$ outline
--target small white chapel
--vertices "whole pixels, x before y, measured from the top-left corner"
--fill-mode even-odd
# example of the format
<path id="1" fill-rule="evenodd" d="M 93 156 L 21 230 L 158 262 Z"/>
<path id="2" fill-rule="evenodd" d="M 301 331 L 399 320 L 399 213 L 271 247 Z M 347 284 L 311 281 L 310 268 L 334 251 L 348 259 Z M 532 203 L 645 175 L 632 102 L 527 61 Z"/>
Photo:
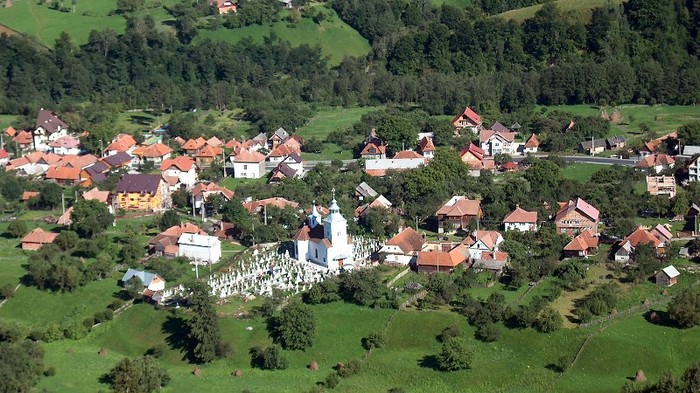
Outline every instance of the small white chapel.
<path id="1" fill-rule="evenodd" d="M 299 228 L 293 238 L 296 257 L 300 262 L 312 262 L 333 270 L 353 266 L 353 254 L 352 239 L 347 232 L 347 221 L 341 214 L 336 199 L 333 198 L 329 207 L 329 213 L 324 219 L 319 212 L 315 202 L 311 212 L 303 226 Z"/>

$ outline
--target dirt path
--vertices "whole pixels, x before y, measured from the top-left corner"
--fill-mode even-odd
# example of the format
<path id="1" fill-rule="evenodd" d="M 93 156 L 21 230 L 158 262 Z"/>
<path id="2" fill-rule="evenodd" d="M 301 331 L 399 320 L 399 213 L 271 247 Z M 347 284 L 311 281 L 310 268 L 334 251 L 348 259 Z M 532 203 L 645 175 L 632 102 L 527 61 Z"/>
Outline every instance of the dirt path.
<path id="1" fill-rule="evenodd" d="M 400 273 L 391 280 L 385 285 L 390 288 L 391 288 L 395 282 L 410 272 L 410 268 L 406 268 L 405 270 Z"/>

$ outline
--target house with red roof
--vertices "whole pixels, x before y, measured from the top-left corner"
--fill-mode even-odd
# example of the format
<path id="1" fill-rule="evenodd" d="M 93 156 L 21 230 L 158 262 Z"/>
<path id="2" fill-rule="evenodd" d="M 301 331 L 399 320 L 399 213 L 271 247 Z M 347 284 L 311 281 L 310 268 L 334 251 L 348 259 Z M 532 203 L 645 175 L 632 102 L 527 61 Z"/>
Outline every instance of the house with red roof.
<path id="1" fill-rule="evenodd" d="M 422 251 L 426 243 L 424 237 L 411 227 L 407 227 L 385 243 L 379 251 L 380 255 L 382 255 L 385 263 L 404 265 L 411 265 L 415 264 L 418 252 Z"/>
<path id="2" fill-rule="evenodd" d="M 290 137 L 290 135 L 284 128 L 280 127 L 273 133 L 269 139 L 271 146 L 273 150 L 280 145 L 287 141 Z"/>
<path id="3" fill-rule="evenodd" d="M 187 189 L 192 189 L 198 181 L 198 166 L 192 158 L 187 156 L 179 156 L 172 159 L 167 159 L 162 162 L 160 169 L 162 171 L 163 175 L 178 178 L 178 184 L 183 186 Z"/>
<path id="4" fill-rule="evenodd" d="M 25 151 L 34 149 L 34 140 L 31 131 L 24 130 L 16 134 L 11 140 L 17 145 L 20 150 Z"/>
<path id="5" fill-rule="evenodd" d="M 157 166 L 170 157 L 173 149 L 164 144 L 159 142 L 146 146 L 140 146 L 133 150 L 132 154 L 135 156 L 133 164 L 140 165 L 150 162 Z"/>
<path id="6" fill-rule="evenodd" d="M 199 210 L 209 197 L 213 195 L 219 195 L 227 201 L 233 200 L 234 192 L 213 182 L 209 182 L 207 183 L 199 183 L 191 190 L 191 194 L 194 200 L 194 205 L 195 209 Z"/>
<path id="7" fill-rule="evenodd" d="M 201 148 L 205 146 L 207 141 L 201 136 L 196 139 L 189 139 L 181 146 L 185 153 L 191 155 L 195 155 Z"/>
<path id="8" fill-rule="evenodd" d="M 0 166 L 9 163 L 9 153 L 4 149 L 0 149 Z"/>
<path id="9" fill-rule="evenodd" d="M 210 0 L 211 5 L 216 5 L 219 14 L 225 14 L 231 12 L 236 13 L 237 11 L 237 3 L 232 0 Z"/>
<path id="10" fill-rule="evenodd" d="M 62 167 L 50 166 L 47 171 L 45 175 L 45 180 L 49 182 L 53 182 L 60 185 L 68 186 L 77 185 L 82 181 L 80 176 L 81 172 L 81 168 Z"/>
<path id="11" fill-rule="evenodd" d="M 427 159 L 433 159 L 436 149 L 431 138 L 428 136 L 424 136 L 419 142 L 418 151 L 421 155 Z"/>
<path id="12" fill-rule="evenodd" d="M 438 233 L 450 233 L 459 230 L 467 230 L 469 223 L 473 220 L 479 220 L 483 217 L 483 213 L 479 200 L 471 200 L 463 196 L 454 196 L 448 201 L 436 213 L 438 225 Z"/>
<path id="13" fill-rule="evenodd" d="M 461 242 L 468 247 L 470 258 L 474 260 L 481 259 L 484 252 L 496 252 L 500 251 L 500 245 L 504 240 L 502 236 L 499 232 L 490 230 L 475 230 Z"/>
<path id="14" fill-rule="evenodd" d="M 568 244 L 564 246 L 563 253 L 564 257 L 571 257 L 586 258 L 597 251 L 599 244 L 599 239 L 595 233 L 590 230 L 585 230 L 574 237 Z"/>
<path id="15" fill-rule="evenodd" d="M 480 258 L 473 260 L 471 268 L 474 272 L 489 272 L 497 277 L 501 277 L 509 261 L 508 257 L 508 253 L 501 251 L 483 251 Z"/>
<path id="16" fill-rule="evenodd" d="M 385 209 L 389 209 L 392 207 L 392 203 L 382 195 L 379 195 L 375 200 L 369 203 L 364 204 L 356 208 L 354 215 L 356 220 L 366 217 L 372 209 L 378 209 L 380 208 Z"/>
<path id="17" fill-rule="evenodd" d="M 479 140 L 481 149 L 489 156 L 493 156 L 497 154 L 507 154 L 512 155 L 516 153 L 518 145 L 515 141 L 515 132 L 499 132 L 489 129 L 482 129 L 479 133 Z"/>
<path id="18" fill-rule="evenodd" d="M 505 231 L 514 230 L 525 232 L 533 232 L 538 230 L 537 220 L 538 216 L 537 211 L 527 211 L 516 205 L 516 209 L 508 214 L 503 220 Z"/>
<path id="19" fill-rule="evenodd" d="M 537 134 L 532 133 L 523 146 L 523 152 L 524 154 L 533 153 L 537 153 L 540 143 L 536 135 Z"/>
<path id="20" fill-rule="evenodd" d="M 598 230 L 599 216 L 600 211 L 579 197 L 574 200 L 559 203 L 559 209 L 555 217 L 556 232 L 566 234 L 572 237 L 584 231 L 588 230 L 593 234 L 597 234 Z"/>
<path id="21" fill-rule="evenodd" d="M 293 149 L 288 146 L 284 144 L 280 143 L 268 154 L 267 159 L 269 162 L 278 163 L 283 161 L 293 153 L 298 154 L 300 153 L 300 151 Z"/>
<path id="22" fill-rule="evenodd" d="M 614 259 L 616 262 L 627 263 L 634 259 L 634 250 L 641 244 L 646 244 L 653 248 L 657 254 L 664 254 L 665 248 L 669 243 L 671 238 L 667 237 L 670 233 L 666 227 L 659 225 L 651 231 L 641 226 L 640 226 L 618 243 L 618 248 L 614 254 Z"/>
<path id="23" fill-rule="evenodd" d="M 184 234 L 208 235 L 197 226 L 191 223 L 184 223 L 169 228 L 149 240 L 148 247 L 148 253 L 171 258 L 177 257 L 179 249 L 178 240 Z"/>
<path id="24" fill-rule="evenodd" d="M 675 166 L 675 158 L 667 154 L 661 153 L 655 153 L 646 155 L 641 158 L 640 159 L 635 166 L 635 168 L 641 171 L 646 172 L 650 172 L 659 173 L 664 170 L 671 169 Z"/>
<path id="25" fill-rule="evenodd" d="M 480 176 L 481 170 L 488 170 L 492 171 L 495 170 L 495 161 L 491 158 L 486 158 L 484 150 L 470 142 L 470 144 L 460 151 L 460 156 L 463 162 L 470 167 L 470 175 L 476 177 Z"/>
<path id="26" fill-rule="evenodd" d="M 211 166 L 215 161 L 219 160 L 223 161 L 223 155 L 224 151 L 222 147 L 216 146 L 204 145 L 195 155 L 195 160 L 197 164 L 200 168 L 206 168 Z"/>
<path id="27" fill-rule="evenodd" d="M 234 156 L 230 157 L 233 164 L 234 178 L 259 178 L 263 176 L 265 172 L 265 155 L 253 150 L 241 149 Z"/>
<path id="28" fill-rule="evenodd" d="M 432 251 L 418 251 L 416 258 L 416 264 L 418 272 L 423 273 L 451 272 L 460 265 L 469 260 L 469 253 L 467 247 L 461 244 L 457 244 L 456 246 L 447 251 L 440 249 Z"/>
<path id="29" fill-rule="evenodd" d="M 243 202 L 243 206 L 249 213 L 254 214 L 258 214 L 264 211 L 266 207 L 273 206 L 280 209 L 291 208 L 296 209 L 299 207 L 299 203 L 287 200 L 281 197 L 273 197 L 264 199 L 245 202 Z"/>
<path id="30" fill-rule="evenodd" d="M 10 138 L 14 137 L 17 133 L 16 129 L 11 126 L 8 126 L 3 132 L 4 136 L 10 137 Z"/>
<path id="31" fill-rule="evenodd" d="M 366 159 L 386 159 L 386 145 L 377 144 L 373 142 L 368 142 L 364 147 L 360 153 L 360 157 Z"/>
<path id="32" fill-rule="evenodd" d="M 270 174 L 269 183 L 274 184 L 278 184 L 288 178 L 300 178 L 304 176 L 305 172 L 303 166 L 303 161 L 300 155 L 293 152 L 288 156 L 273 169 Z"/>
<path id="33" fill-rule="evenodd" d="M 222 147 L 224 143 L 224 142 L 217 137 L 215 136 L 213 136 L 206 141 L 206 145 L 212 147 Z"/>
<path id="34" fill-rule="evenodd" d="M 131 156 L 132 153 L 137 146 L 137 142 L 130 134 L 119 133 L 104 150 L 103 155 L 106 156 L 110 156 L 115 155 L 119 153 L 126 153 Z"/>
<path id="35" fill-rule="evenodd" d="M 462 130 L 468 130 L 474 134 L 477 134 L 482 127 L 482 120 L 480 116 L 469 107 L 467 107 L 451 121 L 458 132 Z"/>
<path id="36" fill-rule="evenodd" d="M 48 232 L 40 228 L 36 228 L 28 233 L 21 241 L 21 248 L 24 250 L 29 250 L 34 251 L 38 250 L 46 244 L 51 244 L 57 239 L 58 233 Z"/>
<path id="37" fill-rule="evenodd" d="M 384 176 L 390 170 L 400 171 L 419 168 L 427 164 L 427 159 L 413 150 L 406 150 L 398 152 L 392 159 L 365 159 L 365 172 L 371 176 Z"/>

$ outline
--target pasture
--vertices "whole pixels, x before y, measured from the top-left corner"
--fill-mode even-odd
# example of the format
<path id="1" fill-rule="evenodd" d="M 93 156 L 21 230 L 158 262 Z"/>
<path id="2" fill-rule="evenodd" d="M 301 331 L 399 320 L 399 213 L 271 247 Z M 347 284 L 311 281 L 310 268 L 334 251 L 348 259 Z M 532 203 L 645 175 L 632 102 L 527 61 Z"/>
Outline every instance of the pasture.
<path id="1" fill-rule="evenodd" d="M 301 18 L 296 24 L 285 21 L 276 22 L 270 25 L 253 25 L 232 29 L 200 30 L 196 41 L 200 42 L 207 39 L 220 40 L 232 43 L 236 43 L 245 38 L 249 38 L 258 43 L 262 43 L 265 37 L 269 37 L 273 34 L 285 41 L 290 42 L 294 47 L 306 44 L 310 46 L 320 46 L 322 55 L 327 57 L 332 65 L 338 65 L 344 57 L 361 57 L 367 55 L 370 50 L 370 45 L 359 33 L 340 19 L 335 11 L 327 7 L 322 6 L 329 17 L 317 25 L 311 18 Z"/>
<path id="2" fill-rule="evenodd" d="M 557 0 L 552 1 L 561 11 L 568 12 L 577 13 L 586 20 L 589 20 L 591 16 L 591 10 L 594 8 L 603 6 L 607 4 L 610 0 Z M 538 10 L 542 8 L 543 4 L 539 4 L 512 10 L 497 15 L 495 16 L 520 22 L 533 17 Z M 613 0 L 613 3 L 622 3 L 622 0 Z"/>
<path id="3" fill-rule="evenodd" d="M 606 167 L 606 165 L 597 164 L 581 163 L 567 164 L 562 170 L 562 174 L 564 178 L 578 181 L 582 182 L 586 182 L 590 180 L 593 174 L 601 169 Z"/>

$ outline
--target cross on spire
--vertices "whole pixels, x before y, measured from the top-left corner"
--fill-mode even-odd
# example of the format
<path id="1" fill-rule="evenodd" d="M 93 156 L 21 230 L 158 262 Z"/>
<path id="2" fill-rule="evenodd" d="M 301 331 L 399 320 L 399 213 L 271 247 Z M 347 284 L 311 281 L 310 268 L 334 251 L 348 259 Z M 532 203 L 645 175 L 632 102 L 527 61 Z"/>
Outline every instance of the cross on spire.
<path id="1" fill-rule="evenodd" d="M 336 192 L 335 188 L 332 188 L 332 199 L 335 199 L 335 190 Z"/>

